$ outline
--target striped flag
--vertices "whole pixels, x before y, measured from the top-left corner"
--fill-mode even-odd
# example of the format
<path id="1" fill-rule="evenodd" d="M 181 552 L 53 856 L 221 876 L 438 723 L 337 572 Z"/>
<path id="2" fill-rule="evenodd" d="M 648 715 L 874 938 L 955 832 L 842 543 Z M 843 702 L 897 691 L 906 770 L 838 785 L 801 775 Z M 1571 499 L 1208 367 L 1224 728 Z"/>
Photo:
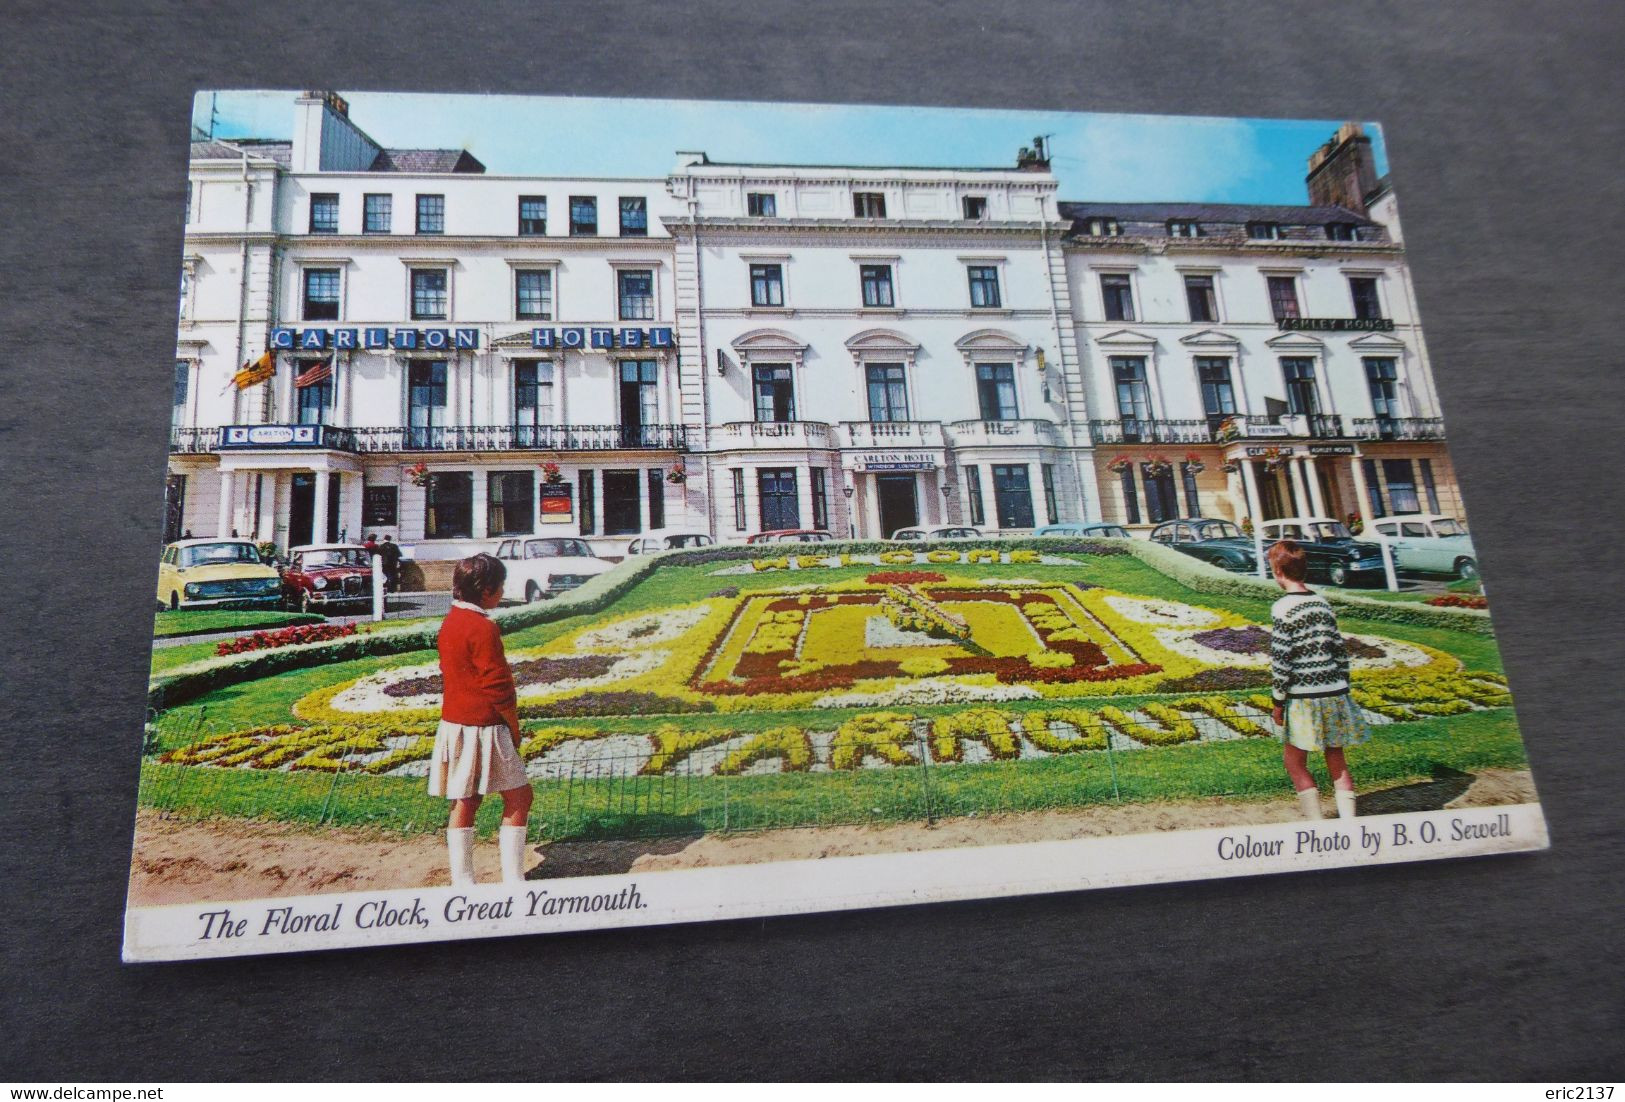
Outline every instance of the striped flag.
<path id="1" fill-rule="evenodd" d="M 297 376 L 295 380 L 295 387 L 301 389 L 316 385 L 332 377 L 332 367 L 330 361 L 317 361 Z"/>

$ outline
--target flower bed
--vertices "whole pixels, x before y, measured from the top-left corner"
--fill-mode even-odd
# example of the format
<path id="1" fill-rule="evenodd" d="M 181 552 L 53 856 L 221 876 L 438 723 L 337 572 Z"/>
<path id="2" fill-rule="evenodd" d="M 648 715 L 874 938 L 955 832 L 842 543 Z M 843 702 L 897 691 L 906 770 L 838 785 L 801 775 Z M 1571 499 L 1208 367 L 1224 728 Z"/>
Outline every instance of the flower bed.
<path id="1" fill-rule="evenodd" d="M 216 647 L 216 654 L 222 656 L 242 654 L 288 646 L 308 644 L 353 636 L 357 634 L 357 627 L 353 624 L 342 625 L 326 623 L 300 625 L 269 631 L 261 630 L 229 640 L 221 640 Z"/>
<path id="2" fill-rule="evenodd" d="M 1433 607 L 1456 608 L 1483 610 L 1488 608 L 1488 598 L 1481 595 L 1444 594 L 1427 598 L 1423 603 Z"/>

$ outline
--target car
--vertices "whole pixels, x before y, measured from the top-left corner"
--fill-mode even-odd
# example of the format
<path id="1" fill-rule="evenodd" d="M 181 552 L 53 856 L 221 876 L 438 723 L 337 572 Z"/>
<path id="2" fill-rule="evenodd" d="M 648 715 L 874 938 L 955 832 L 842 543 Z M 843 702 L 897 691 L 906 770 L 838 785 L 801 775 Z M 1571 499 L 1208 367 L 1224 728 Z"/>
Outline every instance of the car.
<path id="1" fill-rule="evenodd" d="M 1281 539 L 1291 539 L 1299 543 L 1308 555 L 1308 578 L 1338 586 L 1383 578 L 1385 570 L 1381 548 L 1376 543 L 1358 541 L 1342 522 L 1328 517 L 1290 517 L 1264 521 L 1259 529 L 1265 543 L 1271 545 Z"/>
<path id="2" fill-rule="evenodd" d="M 623 550 L 626 556 L 657 553 L 667 550 L 708 547 L 713 545 L 714 541 L 710 534 L 702 531 L 679 529 L 653 529 L 629 540 Z"/>
<path id="3" fill-rule="evenodd" d="M 1395 517 L 1380 518 L 1367 525 L 1361 535 L 1364 539 L 1387 544 L 1392 548 L 1396 568 L 1417 572 L 1453 574 L 1462 579 L 1478 578 L 1477 556 L 1469 533 L 1459 521 L 1443 514 L 1409 514 Z"/>
<path id="4" fill-rule="evenodd" d="M 530 603 L 555 596 L 578 587 L 592 577 L 613 569 L 613 563 L 595 556 L 586 540 L 575 537 L 520 537 L 502 541 L 494 554 L 507 568 L 502 599 Z"/>
<path id="5" fill-rule="evenodd" d="M 306 612 L 342 605 L 368 605 L 372 598 L 372 556 L 364 546 L 350 544 L 314 544 L 291 548 L 282 575 L 284 597 L 288 604 Z"/>
<path id="6" fill-rule="evenodd" d="M 160 607 L 170 609 L 230 606 L 259 606 L 280 604 L 283 593 L 282 577 L 274 567 L 264 562 L 255 543 L 247 539 L 233 538 L 218 539 L 196 538 L 174 542 L 166 546 L 161 556 L 156 599 Z"/>
<path id="7" fill-rule="evenodd" d="M 1056 536 L 1098 538 L 1116 538 L 1125 539 L 1132 538 L 1131 533 L 1121 525 L 1105 523 L 1072 523 L 1068 522 L 1049 525 L 1039 528 L 1034 534 L 1039 537 Z"/>
<path id="8" fill-rule="evenodd" d="M 834 536 L 826 530 L 796 529 L 792 530 L 772 530 L 760 532 L 750 536 L 746 542 L 751 544 L 783 542 L 788 543 L 815 543 L 834 542 Z"/>
<path id="9" fill-rule="evenodd" d="M 1234 522 L 1215 518 L 1180 518 L 1157 524 L 1148 535 L 1151 540 L 1216 566 L 1236 572 L 1248 573 L 1256 571 L 1258 563 L 1254 543 Z"/>
<path id="10" fill-rule="evenodd" d="M 967 540 L 984 538 L 983 533 L 976 528 L 968 526 L 952 526 L 930 527 L 911 526 L 894 531 L 890 538 L 895 541 L 948 540 Z"/>

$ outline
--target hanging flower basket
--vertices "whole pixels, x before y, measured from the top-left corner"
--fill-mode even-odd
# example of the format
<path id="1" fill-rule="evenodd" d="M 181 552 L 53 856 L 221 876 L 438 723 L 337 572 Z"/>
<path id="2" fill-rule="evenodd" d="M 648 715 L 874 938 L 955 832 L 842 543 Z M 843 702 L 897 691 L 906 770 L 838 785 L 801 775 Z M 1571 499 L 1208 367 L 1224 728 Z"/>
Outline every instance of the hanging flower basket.
<path id="1" fill-rule="evenodd" d="M 686 469 L 684 465 L 680 463 L 670 470 L 666 476 L 666 481 L 673 484 L 681 484 L 686 482 Z"/>
<path id="2" fill-rule="evenodd" d="M 1284 448 L 1272 447 L 1264 451 L 1260 458 L 1265 462 L 1266 470 L 1272 472 L 1279 470 L 1287 461 L 1290 455 Z"/>
<path id="3" fill-rule="evenodd" d="M 550 461 L 543 461 L 539 466 L 545 483 L 552 484 L 557 484 L 563 481 L 560 465 L 556 462 Z"/>
<path id="4" fill-rule="evenodd" d="M 1220 471 L 1227 474 L 1235 474 L 1241 472 L 1241 462 L 1234 460 L 1227 460 L 1220 463 L 1219 468 Z"/>
<path id="5" fill-rule="evenodd" d="M 426 462 L 421 461 L 405 468 L 405 472 L 408 478 L 414 486 L 421 487 L 427 486 L 429 482 L 429 470 Z"/>
<path id="6" fill-rule="evenodd" d="M 1144 463 L 1144 473 L 1149 477 L 1160 477 L 1173 471 L 1173 464 L 1166 455 L 1154 454 L 1147 457 Z"/>
<path id="7" fill-rule="evenodd" d="M 1242 435 L 1241 426 L 1237 418 L 1231 417 L 1221 422 L 1214 437 L 1219 443 L 1224 443 L 1239 439 Z"/>
<path id="8" fill-rule="evenodd" d="M 1106 466 L 1107 470 L 1116 474 L 1120 474 L 1126 471 L 1132 470 L 1133 462 L 1131 458 L 1126 455 L 1120 454 L 1111 459 Z"/>
<path id="9" fill-rule="evenodd" d="M 1187 471 L 1193 475 L 1202 473 L 1206 468 L 1206 464 L 1198 454 L 1194 452 L 1187 452 L 1183 461 Z"/>

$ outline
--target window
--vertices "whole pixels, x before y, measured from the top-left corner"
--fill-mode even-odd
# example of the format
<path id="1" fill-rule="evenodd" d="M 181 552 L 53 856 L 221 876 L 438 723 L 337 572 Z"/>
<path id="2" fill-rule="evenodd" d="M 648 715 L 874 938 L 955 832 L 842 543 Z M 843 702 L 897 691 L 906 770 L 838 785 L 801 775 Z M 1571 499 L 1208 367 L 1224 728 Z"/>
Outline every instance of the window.
<path id="1" fill-rule="evenodd" d="M 621 320 L 651 320 L 655 318 L 653 277 L 652 270 L 640 269 L 618 271 L 618 315 Z"/>
<path id="2" fill-rule="evenodd" d="M 1113 376 L 1124 443 L 1137 442 L 1142 435 L 1150 431 L 1152 415 L 1146 376 L 1146 360 L 1142 357 L 1111 357 L 1109 361 Z"/>
<path id="3" fill-rule="evenodd" d="M 1362 460 L 1362 470 L 1370 501 L 1372 516 L 1379 517 L 1387 515 L 1379 482 L 1377 465 L 1374 459 L 1367 458 Z"/>
<path id="4" fill-rule="evenodd" d="M 1117 219 L 1108 217 L 1094 217 L 1087 220 L 1085 224 L 1085 232 L 1090 236 L 1122 236 L 1121 224 Z"/>
<path id="5" fill-rule="evenodd" d="M 795 421 L 795 413 L 791 366 L 787 364 L 753 364 L 752 370 L 755 405 L 755 418 L 758 422 L 781 423 Z"/>
<path id="6" fill-rule="evenodd" d="M 178 427 L 183 423 L 189 393 L 190 371 L 190 361 L 176 360 L 173 381 L 172 426 Z"/>
<path id="7" fill-rule="evenodd" d="M 337 234 L 339 229 L 339 198 L 337 194 L 311 194 L 310 199 L 310 210 L 309 233 L 314 234 Z"/>
<path id="8" fill-rule="evenodd" d="M 1348 279 L 1355 318 L 1363 320 L 1380 319 L 1383 315 L 1378 292 L 1377 279 L 1372 277 L 1358 277 L 1352 276 Z"/>
<path id="9" fill-rule="evenodd" d="M 747 212 L 750 217 L 776 217 L 776 197 L 774 193 L 752 192 L 747 194 Z"/>
<path id="10" fill-rule="evenodd" d="M 904 364 L 868 364 L 865 368 L 868 398 L 869 418 L 870 422 L 900 422 L 909 420 Z"/>
<path id="11" fill-rule="evenodd" d="M 894 302 L 891 266 L 882 264 L 860 265 L 860 278 L 863 306 L 868 307 L 894 307 Z"/>
<path id="12" fill-rule="evenodd" d="M 1325 224 L 1325 233 L 1328 240 L 1337 241 L 1354 241 L 1359 240 L 1359 229 L 1354 223 L 1337 222 Z"/>
<path id="13" fill-rule="evenodd" d="M 1106 321 L 1134 321 L 1135 319 L 1130 276 L 1123 274 L 1102 274 L 1100 280 Z"/>
<path id="14" fill-rule="evenodd" d="M 1278 321 L 1283 319 L 1300 317 L 1299 306 L 1296 291 L 1296 281 L 1294 276 L 1268 276 L 1267 282 L 1273 317 Z"/>
<path id="15" fill-rule="evenodd" d="M 783 269 L 781 264 L 751 264 L 749 270 L 751 289 L 751 302 L 753 306 L 764 307 L 779 307 L 784 305 L 783 282 Z"/>
<path id="16" fill-rule="evenodd" d="M 975 308 L 997 308 L 1002 305 L 997 267 L 974 265 L 967 268 L 969 283 L 971 306 Z"/>
<path id="17" fill-rule="evenodd" d="M 443 269 L 414 269 L 411 273 L 411 289 L 412 293 L 411 318 L 418 320 L 445 320 L 448 315 L 448 292 L 447 271 Z"/>
<path id="18" fill-rule="evenodd" d="M 1438 514 L 1441 510 L 1431 460 L 1425 458 L 1417 460 L 1428 505 L 1428 512 Z"/>
<path id="19" fill-rule="evenodd" d="M 532 471 L 492 472 L 488 474 L 487 513 L 487 536 L 530 535 L 534 530 L 534 480 Z"/>
<path id="20" fill-rule="evenodd" d="M 1412 462 L 1407 459 L 1384 459 L 1381 463 L 1390 506 L 1393 514 L 1420 513 L 1421 508 L 1417 493 Z"/>
<path id="21" fill-rule="evenodd" d="M 585 535 L 592 534 L 596 528 L 596 473 L 591 469 L 584 469 L 578 472 L 578 488 L 580 519 L 580 534 Z"/>
<path id="22" fill-rule="evenodd" d="M 646 473 L 648 508 L 648 529 L 657 530 L 664 527 L 665 481 L 665 471 L 661 468 L 649 468 Z"/>
<path id="23" fill-rule="evenodd" d="M 1281 226 L 1274 222 L 1252 222 L 1247 225 L 1248 238 L 1255 240 L 1278 240 L 1282 237 Z"/>
<path id="24" fill-rule="evenodd" d="M 997 527 L 1002 528 L 1031 528 L 1034 524 L 1034 519 L 1028 469 L 1026 465 L 994 465 L 992 469 Z"/>
<path id="25" fill-rule="evenodd" d="M 1397 418 L 1400 413 L 1397 388 L 1397 373 L 1396 360 L 1389 358 L 1365 358 L 1363 362 L 1368 382 L 1374 415 L 1381 422 Z M 1393 431 L 1390 425 L 1386 431 Z"/>
<path id="26" fill-rule="evenodd" d="M 518 360 L 513 363 L 515 444 L 521 447 L 540 447 L 546 445 L 546 434 L 538 430 L 555 423 L 554 368 L 551 362 L 532 360 Z"/>
<path id="27" fill-rule="evenodd" d="M 1186 275 L 1184 279 L 1190 318 L 1191 322 L 1214 322 L 1218 320 L 1218 311 L 1213 277 L 1205 275 Z"/>
<path id="28" fill-rule="evenodd" d="M 547 211 L 547 199 L 542 196 L 520 196 L 518 200 L 518 235 L 523 236 L 542 236 L 546 235 Z"/>
<path id="29" fill-rule="evenodd" d="M 809 469 L 811 497 L 812 524 L 815 529 L 824 530 L 829 529 L 829 519 L 827 489 L 827 473 L 825 468 L 813 467 Z"/>
<path id="30" fill-rule="evenodd" d="M 963 217 L 967 220 L 981 220 L 987 217 L 987 198 L 982 196 L 963 196 L 962 201 Z"/>
<path id="31" fill-rule="evenodd" d="M 1237 412 L 1235 400 L 1229 359 L 1222 357 L 1201 357 L 1196 360 L 1196 364 L 1204 411 L 1210 431 L 1216 431 L 1221 423 Z"/>
<path id="32" fill-rule="evenodd" d="M 1287 391 L 1288 409 L 1289 414 L 1312 416 L 1319 413 L 1313 360 L 1305 358 L 1282 358 L 1281 365 Z"/>
<path id="33" fill-rule="evenodd" d="M 364 211 L 363 232 L 368 234 L 377 233 L 386 234 L 392 232 L 392 196 L 388 194 L 375 193 L 364 195 Z"/>
<path id="34" fill-rule="evenodd" d="M 622 360 L 619 364 L 621 433 L 624 445 L 631 447 L 646 446 L 647 440 L 644 429 L 658 424 L 658 368 L 655 360 Z M 606 488 L 606 520 L 607 524 L 609 496 Z"/>
<path id="35" fill-rule="evenodd" d="M 801 528 L 796 473 L 795 468 L 785 469 L 763 469 L 758 471 L 758 483 L 761 527 L 763 531 L 792 530 Z"/>
<path id="36" fill-rule="evenodd" d="M 619 218 L 620 236 L 643 237 L 648 234 L 647 203 L 645 197 L 621 197 L 619 201 Z"/>
<path id="37" fill-rule="evenodd" d="M 1202 517 L 1196 473 L 1189 462 L 1182 462 L 1180 466 L 1181 470 L 1181 478 L 1187 503 L 1187 515 L 1191 517 Z"/>
<path id="38" fill-rule="evenodd" d="M 515 272 L 515 319 L 551 320 L 553 314 L 553 271 L 546 269 L 522 269 Z"/>
<path id="39" fill-rule="evenodd" d="M 585 196 L 571 196 L 569 201 L 570 205 L 570 218 L 569 235 L 574 236 L 592 236 L 597 234 L 597 203 L 595 197 Z"/>
<path id="40" fill-rule="evenodd" d="M 1126 524 L 1137 524 L 1141 522 L 1141 517 L 1133 469 L 1131 466 L 1120 471 L 1119 478 L 1124 501 Z"/>
<path id="41" fill-rule="evenodd" d="M 969 521 L 972 526 L 981 526 L 985 524 L 985 514 L 978 466 L 968 465 L 962 468 L 962 478 L 966 488 L 970 514 Z"/>
<path id="42" fill-rule="evenodd" d="M 332 367 L 328 359 L 300 360 L 295 362 L 295 387 L 297 398 L 297 419 L 300 424 L 325 424 L 329 422 L 333 403 Z"/>
<path id="43" fill-rule="evenodd" d="M 340 273 L 338 269 L 308 268 L 304 270 L 303 320 L 338 320 L 340 313 Z"/>
<path id="44" fill-rule="evenodd" d="M 747 527 L 745 481 L 743 469 L 735 468 L 730 470 L 731 477 L 734 518 L 734 528 L 739 531 L 744 531 Z"/>
<path id="45" fill-rule="evenodd" d="M 1054 477 L 1054 467 L 1050 464 L 1041 464 L 1041 477 L 1046 509 L 1047 523 L 1054 524 L 1059 521 L 1058 502 Z"/>
<path id="46" fill-rule="evenodd" d="M 1178 505 L 1172 469 L 1166 468 L 1153 475 L 1150 464 L 1142 463 L 1140 467 L 1145 490 L 1147 519 L 1154 524 L 1178 518 Z"/>
<path id="47" fill-rule="evenodd" d="M 443 195 L 419 194 L 416 198 L 416 234 L 442 234 L 444 230 L 444 220 L 445 204 Z"/>
<path id="48" fill-rule="evenodd" d="M 1169 237 L 1184 238 L 1193 238 L 1201 236 L 1200 225 L 1194 220 L 1174 219 L 1167 222 L 1167 232 Z"/>
<path id="49" fill-rule="evenodd" d="M 880 219 L 886 217 L 885 194 L 877 192 L 855 192 L 853 197 L 854 201 L 854 217 Z"/>
<path id="50" fill-rule="evenodd" d="M 429 474 L 425 502 L 425 537 L 429 539 L 472 539 L 472 472 L 437 472 Z"/>
<path id="51" fill-rule="evenodd" d="M 408 413 L 407 444 L 414 449 L 436 448 L 443 443 L 447 396 L 447 380 L 445 361 L 413 361 L 408 368 Z"/>
<path id="52" fill-rule="evenodd" d="M 1013 364 L 985 364 L 976 365 L 977 386 L 981 419 L 986 421 L 1011 420 L 1019 418 Z"/>

